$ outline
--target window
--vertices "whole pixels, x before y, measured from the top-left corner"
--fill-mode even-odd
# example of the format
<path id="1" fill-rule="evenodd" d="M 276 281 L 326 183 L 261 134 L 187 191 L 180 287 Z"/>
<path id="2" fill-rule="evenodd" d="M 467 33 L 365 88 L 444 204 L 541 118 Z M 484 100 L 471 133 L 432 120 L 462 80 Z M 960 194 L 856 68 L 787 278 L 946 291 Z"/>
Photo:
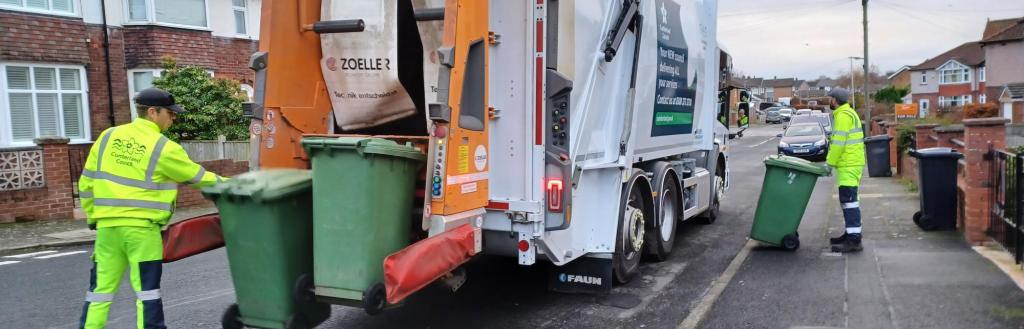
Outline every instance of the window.
<path id="1" fill-rule="evenodd" d="M 127 3 L 126 7 L 128 20 L 129 23 L 150 23 L 163 24 L 182 27 L 192 27 L 207 28 L 207 7 L 206 0 L 125 0 Z"/>
<path id="2" fill-rule="evenodd" d="M 129 93 L 131 106 L 130 111 L 132 119 L 138 118 L 135 109 L 134 96 L 140 91 L 153 86 L 152 82 L 156 78 L 161 76 L 162 70 L 154 69 L 137 69 L 128 71 Z"/>
<path id="3" fill-rule="evenodd" d="M 0 9 L 9 9 L 21 11 L 35 12 L 67 16 L 77 16 L 76 8 L 76 4 L 74 0 L 0 0 Z"/>
<path id="4" fill-rule="evenodd" d="M 962 106 L 968 104 L 972 102 L 972 95 L 961 95 L 959 96 L 940 96 L 939 99 L 940 107 L 947 108 Z"/>
<path id="5" fill-rule="evenodd" d="M 246 0 L 232 0 L 232 5 L 235 23 L 235 33 L 239 35 L 247 35 L 247 17 Z"/>
<path id="6" fill-rule="evenodd" d="M 987 102 L 987 96 L 985 93 L 981 93 L 979 96 L 979 103 L 983 104 Z"/>
<path id="7" fill-rule="evenodd" d="M 986 80 L 986 68 L 984 67 L 980 67 L 978 70 L 978 76 L 979 82 L 985 82 Z"/>
<path id="8" fill-rule="evenodd" d="M 967 67 L 954 61 L 948 62 L 939 69 L 941 77 L 941 84 L 952 84 L 969 83 L 971 80 L 970 69 Z"/>
<path id="9" fill-rule="evenodd" d="M 923 72 L 922 74 L 921 72 L 921 82 L 920 82 L 922 85 L 927 84 L 927 72 Z"/>
<path id="10" fill-rule="evenodd" d="M 0 64 L 0 92 L 0 118 L 9 124 L 0 125 L 0 145 L 30 145 L 33 139 L 42 136 L 62 136 L 77 141 L 88 141 L 90 137 L 87 111 L 86 84 L 84 68 L 75 66 L 20 64 Z"/>

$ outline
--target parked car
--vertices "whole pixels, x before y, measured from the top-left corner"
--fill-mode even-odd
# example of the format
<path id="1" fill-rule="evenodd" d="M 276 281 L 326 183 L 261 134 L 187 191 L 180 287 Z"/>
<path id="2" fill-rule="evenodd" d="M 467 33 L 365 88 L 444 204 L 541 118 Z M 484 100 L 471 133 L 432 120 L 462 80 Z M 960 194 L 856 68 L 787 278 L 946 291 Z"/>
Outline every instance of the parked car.
<path id="1" fill-rule="evenodd" d="M 812 110 L 812 114 L 822 114 L 824 113 L 820 110 Z"/>
<path id="2" fill-rule="evenodd" d="M 788 125 L 794 125 L 806 123 L 817 123 L 821 124 L 824 130 L 826 135 L 831 134 L 831 120 L 829 115 L 823 114 L 812 114 L 810 115 L 802 115 L 794 116 L 791 120 Z"/>
<path id="3" fill-rule="evenodd" d="M 790 108 L 783 108 L 779 110 L 780 117 L 781 115 L 783 120 L 783 121 L 788 122 L 792 117 L 794 113 L 794 109 Z"/>
<path id="4" fill-rule="evenodd" d="M 781 108 L 777 107 L 774 107 L 766 109 L 765 122 L 771 124 L 782 123 L 783 119 L 779 111 Z"/>
<path id="5" fill-rule="evenodd" d="M 810 109 L 798 109 L 797 111 L 796 109 L 795 115 L 807 115 L 812 114 L 812 110 Z"/>
<path id="6" fill-rule="evenodd" d="M 826 158 L 829 146 L 828 140 L 823 128 L 820 123 L 815 122 L 790 125 L 784 133 L 776 135 L 780 138 L 777 151 L 781 154 L 803 158 L 814 161 L 821 161 Z"/>

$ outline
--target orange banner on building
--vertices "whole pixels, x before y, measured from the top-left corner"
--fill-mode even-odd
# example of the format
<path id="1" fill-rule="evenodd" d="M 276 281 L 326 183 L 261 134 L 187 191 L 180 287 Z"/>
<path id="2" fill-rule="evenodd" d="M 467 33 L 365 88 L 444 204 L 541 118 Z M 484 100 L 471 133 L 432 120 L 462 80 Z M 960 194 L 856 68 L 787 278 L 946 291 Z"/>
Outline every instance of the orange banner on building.
<path id="1" fill-rule="evenodd" d="M 895 114 L 897 118 L 917 118 L 919 114 L 918 108 L 918 104 L 895 104 Z"/>

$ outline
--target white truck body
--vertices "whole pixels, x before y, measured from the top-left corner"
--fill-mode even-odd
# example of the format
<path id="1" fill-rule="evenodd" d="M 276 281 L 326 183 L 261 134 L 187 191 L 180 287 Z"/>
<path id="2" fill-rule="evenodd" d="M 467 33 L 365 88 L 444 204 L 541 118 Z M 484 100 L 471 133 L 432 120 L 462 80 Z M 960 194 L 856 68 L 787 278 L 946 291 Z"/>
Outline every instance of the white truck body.
<path id="1" fill-rule="evenodd" d="M 520 264 L 531 265 L 540 257 L 560 266 L 580 257 L 610 258 L 615 249 L 623 184 L 635 168 L 641 168 L 652 160 L 670 161 L 688 174 L 679 183 L 690 190 L 682 219 L 692 218 L 708 209 L 715 184 L 715 166 L 724 168 L 726 131 L 716 120 L 719 58 L 716 37 L 717 2 L 713 0 L 645 0 L 640 3 L 638 13 L 643 16 L 640 48 L 637 63 L 635 95 L 630 95 L 636 35 L 634 30 L 626 33 L 613 61 L 605 61 L 604 44 L 623 7 L 621 1 L 558 0 L 556 12 L 548 9 L 556 1 L 518 1 L 490 0 L 490 29 L 500 40 L 490 51 L 490 101 L 497 114 L 490 124 L 490 203 L 483 221 L 485 253 L 517 256 Z M 545 158 L 552 155 L 528 127 L 540 126 L 548 109 L 539 109 L 538 91 L 547 86 L 547 67 L 572 81 L 568 159 L 574 175 L 565 178 L 565 188 L 572 188 L 568 211 L 569 223 L 557 229 L 546 223 Z M 683 45 L 683 54 L 669 52 L 663 45 Z M 538 49 L 538 43 L 558 49 L 554 59 L 550 49 Z M 530 242 L 526 250 L 517 247 L 521 240 Z M 556 34 L 558 43 L 547 44 L 550 38 Z M 659 125 L 656 120 L 664 120 L 670 125 Z"/>

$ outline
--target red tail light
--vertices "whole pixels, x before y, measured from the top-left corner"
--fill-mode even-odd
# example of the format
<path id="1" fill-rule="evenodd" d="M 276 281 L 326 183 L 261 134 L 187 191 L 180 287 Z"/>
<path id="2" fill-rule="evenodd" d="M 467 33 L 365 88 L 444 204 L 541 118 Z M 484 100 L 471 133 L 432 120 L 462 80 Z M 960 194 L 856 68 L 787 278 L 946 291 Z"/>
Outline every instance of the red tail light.
<path id="1" fill-rule="evenodd" d="M 548 210 L 554 212 L 561 212 L 563 209 L 563 181 L 559 177 L 554 179 L 548 179 L 546 185 L 548 206 Z"/>

